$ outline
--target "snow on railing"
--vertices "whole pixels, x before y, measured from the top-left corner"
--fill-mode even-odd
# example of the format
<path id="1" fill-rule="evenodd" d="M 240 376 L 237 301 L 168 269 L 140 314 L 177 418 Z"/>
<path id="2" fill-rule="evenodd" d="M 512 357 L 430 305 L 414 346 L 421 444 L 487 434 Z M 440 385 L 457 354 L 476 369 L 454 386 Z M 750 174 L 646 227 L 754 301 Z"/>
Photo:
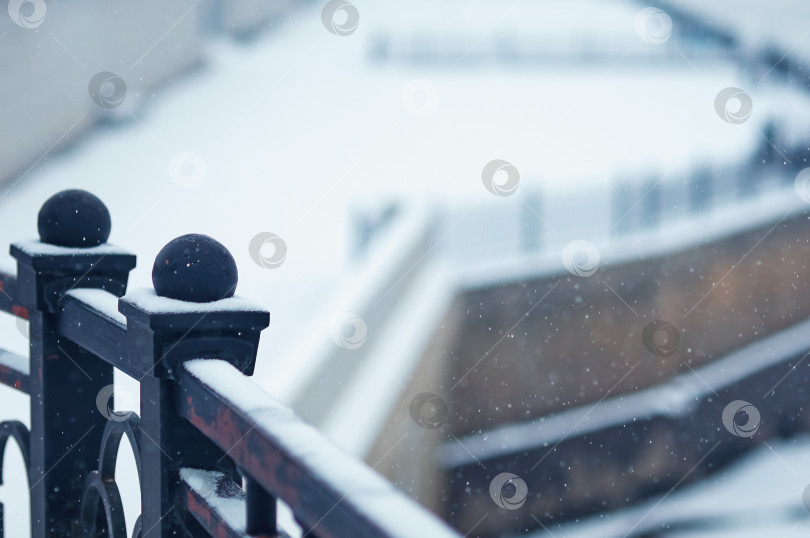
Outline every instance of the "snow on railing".
<path id="1" fill-rule="evenodd" d="M 101 201 L 85 191 L 61 191 L 45 204 L 39 214 L 40 240 L 12 244 L 17 271 L 0 273 L 0 310 L 30 321 L 30 358 L 4 352 L 0 356 L 0 383 L 30 395 L 31 431 L 18 421 L 0 422 L 0 468 L 8 439 L 14 439 L 22 451 L 30 486 L 32 536 L 39 538 L 80 535 L 129 536 L 115 470 L 119 446 L 125 435 L 133 450 L 140 486 L 141 514 L 131 526 L 133 537 L 202 536 L 286 536 L 287 529 L 278 528 L 277 508 L 288 508 L 305 535 L 367 537 L 400 536 L 458 536 L 445 524 L 411 501 L 373 471 L 341 452 L 245 376 L 253 373 L 260 333 L 269 323 L 269 311 L 233 294 L 237 280 L 235 261 L 225 247 L 207 236 L 190 234 L 171 241 L 157 256 L 153 269 L 155 289 L 127 291 L 128 272 L 135 266 L 135 255 L 106 243 L 110 227 L 109 213 Z M 117 368 L 140 382 L 141 413 L 113 411 L 113 371 Z M 0 537 L 4 533 L 0 506 Z"/>

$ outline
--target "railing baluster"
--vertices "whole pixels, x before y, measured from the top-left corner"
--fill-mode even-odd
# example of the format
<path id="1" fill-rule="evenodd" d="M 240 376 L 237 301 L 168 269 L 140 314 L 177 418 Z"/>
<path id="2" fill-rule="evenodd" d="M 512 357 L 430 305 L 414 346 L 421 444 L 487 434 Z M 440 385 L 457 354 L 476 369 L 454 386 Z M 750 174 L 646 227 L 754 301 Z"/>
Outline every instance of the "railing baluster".
<path id="1" fill-rule="evenodd" d="M 33 538 L 68 536 L 71 531 L 67 523 L 78 519 L 80 500 L 83 488 L 82 477 L 96 466 L 97 450 L 102 434 L 102 416 L 93 412 L 97 393 L 104 386 L 113 383 L 113 367 L 94 360 L 71 342 L 61 340 L 56 336 L 54 314 L 33 309 L 33 304 L 30 310 L 32 372 L 36 372 L 31 378 L 31 510 Z"/>
<path id="2" fill-rule="evenodd" d="M 277 510 L 276 499 L 262 488 L 254 479 L 246 476 L 246 491 L 247 497 L 246 504 L 247 518 L 246 532 L 251 535 L 260 535 L 264 534 L 271 535 L 275 533 L 277 528 Z"/>
<path id="3" fill-rule="evenodd" d="M 172 381 L 156 377 L 146 377 L 141 382 L 142 419 L 140 428 L 142 469 L 146 478 L 141 485 L 142 510 L 144 538 L 165 538 L 184 535 L 190 528 L 199 532 L 196 522 L 185 514 L 174 513 L 180 493 L 178 478 L 181 464 L 201 468 L 223 469 L 228 467 L 228 460 L 220 462 L 223 453 L 176 415 L 176 388 Z"/>

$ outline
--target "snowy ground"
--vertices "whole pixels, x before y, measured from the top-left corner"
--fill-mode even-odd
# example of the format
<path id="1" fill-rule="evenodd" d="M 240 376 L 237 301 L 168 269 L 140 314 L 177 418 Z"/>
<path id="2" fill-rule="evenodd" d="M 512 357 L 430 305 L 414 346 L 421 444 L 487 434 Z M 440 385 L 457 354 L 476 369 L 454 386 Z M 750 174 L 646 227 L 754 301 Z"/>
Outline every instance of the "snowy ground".
<path id="1" fill-rule="evenodd" d="M 208 233 L 230 247 L 241 271 L 238 293 L 263 302 L 273 311 L 273 323 L 264 336 L 258 375 L 269 375 L 289 344 L 310 328 L 304 324 L 346 266 L 349 227 L 348 210 L 353 201 L 406 194 L 443 201 L 467 193 L 472 202 L 490 199 L 480 180 L 481 167 L 493 158 L 505 158 L 520 168 L 524 186 L 540 185 L 545 189 L 585 192 L 595 184 L 610 181 L 616 171 L 684 171 L 695 163 L 736 161 L 760 141 L 760 126 L 782 94 L 765 89 L 756 92 L 753 118 L 741 126 L 720 122 L 712 107 L 718 88 L 742 84 L 734 66 L 694 63 L 642 71 L 614 65 L 544 69 L 484 67 L 389 68 L 369 60 L 367 43 L 379 19 L 384 20 L 386 5 L 358 3 L 364 22 L 354 35 L 342 39 L 325 31 L 316 8 L 302 10 L 275 31 L 250 44 L 217 43 L 209 52 L 207 67 L 168 87 L 149 110 L 138 111 L 136 120 L 115 128 L 102 128 L 68 153 L 48 156 L 0 200 L 4 222 L 15 224 L 0 229 L 0 243 L 35 236 L 35 213 L 47 195 L 67 187 L 90 189 L 107 203 L 113 216 L 112 241 L 138 253 L 140 265 L 131 273 L 132 286 L 149 286 L 152 257 L 169 239 L 187 232 Z M 284 265 L 272 271 L 253 264 L 246 249 L 251 237 L 265 230 L 281 235 L 290 249 Z M 180 152 L 194 152 L 206 163 L 201 185 L 190 189 L 172 182 L 168 163 Z M 413 103 L 403 102 L 403 93 L 414 79 L 426 80 L 438 94 L 438 107 L 429 117 L 411 113 Z M 639 40 L 629 24 L 621 30 L 641 47 L 655 46 Z M 527 14 L 514 8 L 509 17 L 518 21 Z"/>
<path id="2" fill-rule="evenodd" d="M 342 275 L 356 270 L 347 260 L 351 241 L 348 209 L 359 200 L 389 199 L 401 195 L 423 200 L 446 201 L 462 195 L 473 203 L 491 199 L 480 183 L 482 165 L 499 157 L 518 166 L 525 186 L 540 186 L 550 192 L 583 192 L 611 180 L 617 172 L 680 172 L 705 161 L 724 163 L 744 158 L 761 140 L 761 125 L 786 96 L 783 91 L 765 86 L 749 90 L 756 104 L 751 119 L 741 126 L 721 122 L 712 107 L 716 93 L 727 86 L 747 87 L 732 65 L 701 62 L 699 57 L 645 70 L 614 64 L 544 68 L 481 66 L 388 66 L 370 58 L 369 39 L 390 23 L 390 4 L 357 1 L 362 17 L 358 32 L 343 39 L 324 30 L 317 5 L 301 9 L 276 30 L 248 43 L 217 42 L 209 48 L 207 66 L 161 90 L 163 95 L 128 123 L 100 128 L 69 151 L 45 157 L 20 182 L 0 195 L 0 244 L 36 236 L 36 212 L 48 195 L 65 188 L 85 188 L 105 200 L 114 218 L 111 242 L 127 247 L 139 256 L 139 266 L 131 273 L 131 287 L 150 286 L 151 263 L 158 250 L 173 237 L 190 232 L 207 233 L 229 246 L 241 271 L 238 293 L 268 306 L 273 320 L 263 337 L 256 378 L 266 385 L 282 367 L 288 350 L 314 331 L 327 332 L 329 328 L 310 324 Z M 277 269 L 265 269 L 254 264 L 248 253 L 249 240 L 264 230 L 279 234 L 289 246 L 286 262 Z M 183 186 L 172 180 L 169 162 L 182 151 L 199 155 L 206 167 L 198 186 Z M 506 31 L 517 21 L 544 15 L 536 3 L 516 2 L 514 8 L 492 25 Z M 625 36 L 629 49 L 655 46 L 637 39 L 630 16 L 600 26 Z M 0 334 L 10 349 L 24 353 L 26 344 L 13 321 L 6 322 Z M 24 418 L 25 400 L 13 395 L 0 410 L 0 418 Z M 132 507 L 138 496 L 130 490 L 124 492 L 128 521 L 135 521 Z M 435 100 L 427 110 L 413 91 L 416 87 Z M 8 506 L 7 514 L 20 514 L 20 504 Z M 3 502 L 13 497 L 1 488 Z M 791 96 L 806 111 L 807 103 Z"/>

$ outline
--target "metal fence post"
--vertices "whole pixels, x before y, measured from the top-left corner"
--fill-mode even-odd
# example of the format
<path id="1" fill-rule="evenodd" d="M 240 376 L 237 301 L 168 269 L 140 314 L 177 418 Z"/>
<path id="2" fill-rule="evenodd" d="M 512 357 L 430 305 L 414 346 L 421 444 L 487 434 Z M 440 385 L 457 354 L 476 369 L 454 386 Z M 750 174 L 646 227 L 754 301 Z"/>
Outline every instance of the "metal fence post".
<path id="1" fill-rule="evenodd" d="M 162 538 L 204 535 L 192 515 L 179 508 L 183 503 L 179 474 L 181 467 L 223 472 L 241 484 L 237 469 L 223 451 L 177 414 L 180 399 L 192 397 L 181 394 L 175 382 L 177 369 L 187 360 L 202 358 L 224 359 L 249 376 L 253 372 L 260 331 L 269 325 L 269 313 L 259 307 L 251 307 L 242 299 L 232 298 L 236 283 L 236 268 L 230 253 L 221 245 L 207 236 L 187 235 L 173 240 L 157 256 L 153 271 L 153 282 L 157 291 L 137 290 L 119 300 L 119 311 L 127 317 L 127 334 L 131 366 L 141 372 L 141 462 L 144 479 L 141 486 L 143 538 Z"/>
<path id="2" fill-rule="evenodd" d="M 129 272 L 135 265 L 135 256 L 105 245 L 110 229 L 109 213 L 102 202 L 88 192 L 72 190 L 59 192 L 46 202 L 39 213 L 39 231 L 41 240 L 12 244 L 11 253 L 18 263 L 18 288 L 20 301 L 28 310 L 30 325 L 31 418 L 30 445 L 31 525 L 33 538 L 73 536 L 78 519 L 85 475 L 96 467 L 99 445 L 105 422 L 103 415 L 94 411 L 99 390 L 113 382 L 113 367 L 68 340 L 58 336 L 60 300 L 67 291 L 74 288 L 101 288 L 119 296 L 125 292 Z"/>

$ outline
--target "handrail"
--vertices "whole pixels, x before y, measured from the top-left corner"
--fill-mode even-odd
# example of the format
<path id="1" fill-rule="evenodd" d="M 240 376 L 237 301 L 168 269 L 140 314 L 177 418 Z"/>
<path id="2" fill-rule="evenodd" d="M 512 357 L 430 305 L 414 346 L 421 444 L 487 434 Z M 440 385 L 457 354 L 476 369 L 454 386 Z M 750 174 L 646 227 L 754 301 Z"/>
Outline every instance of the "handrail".
<path id="1" fill-rule="evenodd" d="M 27 309 L 18 302 L 17 297 L 17 276 L 15 275 L 0 271 L 0 311 L 9 313 L 24 319 L 28 319 L 28 314 Z"/>
<path id="2" fill-rule="evenodd" d="M 5 350 L 0 350 L 0 383 L 16 389 L 26 393 L 29 393 L 29 385 L 28 358 Z"/>
<path id="3" fill-rule="evenodd" d="M 77 289 L 66 292 L 60 303 L 61 309 L 58 314 L 57 328 L 60 334 L 130 375 L 137 374 L 129 366 L 129 354 L 126 335 L 126 321 L 110 315 L 108 311 L 99 307 L 99 302 L 111 302 L 117 315 L 118 297 L 104 290 L 88 289 Z"/>
<path id="4" fill-rule="evenodd" d="M 186 362 L 180 378 L 179 413 L 223 449 L 236 464 L 269 492 L 276 495 L 294 511 L 301 524 L 319 536 L 427 536 L 439 538 L 457 536 L 436 518 L 407 501 L 404 495 L 374 472 L 330 445 L 314 428 L 302 422 L 288 409 L 274 399 L 225 361 L 203 359 Z"/>

